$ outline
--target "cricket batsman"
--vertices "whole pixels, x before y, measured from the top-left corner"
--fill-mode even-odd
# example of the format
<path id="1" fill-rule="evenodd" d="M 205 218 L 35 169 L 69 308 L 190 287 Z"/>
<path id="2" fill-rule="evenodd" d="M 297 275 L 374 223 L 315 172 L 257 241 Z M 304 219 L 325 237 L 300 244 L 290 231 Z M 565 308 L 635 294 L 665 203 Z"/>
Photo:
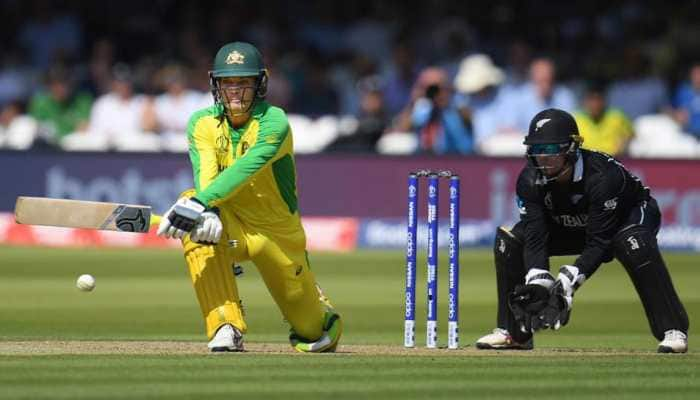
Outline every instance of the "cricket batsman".
<path id="1" fill-rule="evenodd" d="M 676 292 L 657 244 L 656 236 L 662 220 L 659 208 L 648 188 L 619 162 L 607 154 L 580 149 L 581 138 L 575 121 L 571 115 L 559 109 L 546 109 L 533 117 L 524 143 L 527 147 L 528 166 L 520 173 L 516 189 L 520 220 L 512 229 L 497 228 L 494 251 L 497 280 L 498 304 L 497 329 L 475 342 L 478 349 L 533 349 L 533 332 L 547 328 L 556 330 L 567 324 L 572 309 L 574 294 L 595 272 L 601 264 L 616 258 L 624 266 L 642 302 L 652 333 L 660 341 L 657 351 L 664 353 L 687 353 L 688 316 Z M 556 278 L 549 272 L 549 256 L 580 255 L 572 265 L 562 265 Z"/>
<path id="2" fill-rule="evenodd" d="M 267 88 L 268 74 L 258 50 L 249 43 L 234 42 L 223 45 L 216 55 L 209 76 L 215 105 L 193 113 L 188 125 L 189 155 L 193 170 L 194 189 L 188 191 L 165 213 L 157 233 L 163 237 L 182 239 L 185 259 L 205 322 L 210 351 L 243 351 L 243 336 L 247 329 L 234 273 L 234 264 L 250 259 L 255 264 L 272 296 L 291 328 L 290 341 L 293 348 L 301 352 L 334 352 L 342 332 L 342 321 L 318 286 L 308 261 L 305 234 L 300 219 L 296 189 L 296 177 L 292 134 L 285 111 L 264 101 Z"/>

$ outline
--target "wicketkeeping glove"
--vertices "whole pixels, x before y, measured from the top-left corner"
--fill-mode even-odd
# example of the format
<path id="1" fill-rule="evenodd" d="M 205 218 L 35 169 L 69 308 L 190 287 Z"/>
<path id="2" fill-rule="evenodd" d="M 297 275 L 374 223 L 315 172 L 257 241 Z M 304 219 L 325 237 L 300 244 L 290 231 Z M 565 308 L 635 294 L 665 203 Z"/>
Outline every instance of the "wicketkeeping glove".
<path id="1" fill-rule="evenodd" d="M 533 330 L 538 330 L 548 328 L 557 330 L 568 323 L 572 307 L 574 292 L 582 285 L 585 280 L 585 275 L 579 273 L 579 269 L 576 266 L 564 265 L 560 269 L 556 282 L 551 288 L 549 300 L 546 305 L 532 320 L 532 326 Z"/>
<path id="2" fill-rule="evenodd" d="M 514 291 L 509 296 L 508 303 L 519 329 L 524 333 L 528 333 L 532 331 L 531 325 L 533 317 L 539 313 L 547 304 L 550 296 L 550 288 L 554 281 L 554 277 L 546 270 L 542 269 L 532 268 L 526 276 L 525 285 L 517 285 Z"/>
<path id="3" fill-rule="evenodd" d="M 191 232 L 194 228 L 196 223 L 200 220 L 202 214 L 205 210 L 205 206 L 195 198 L 181 198 L 167 211 L 163 217 L 158 229 L 157 234 L 167 238 L 175 238 L 180 239 L 187 233 Z"/>

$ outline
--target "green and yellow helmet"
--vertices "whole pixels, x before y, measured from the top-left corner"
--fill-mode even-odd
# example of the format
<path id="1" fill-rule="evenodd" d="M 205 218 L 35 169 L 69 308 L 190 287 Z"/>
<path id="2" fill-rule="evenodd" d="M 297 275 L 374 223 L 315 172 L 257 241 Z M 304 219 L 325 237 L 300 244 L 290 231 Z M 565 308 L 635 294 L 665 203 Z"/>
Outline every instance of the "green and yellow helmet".
<path id="1" fill-rule="evenodd" d="M 249 43 L 243 42 L 231 42 L 221 47 L 215 56 L 212 70 L 209 73 L 210 82 L 212 93 L 217 104 L 223 104 L 223 94 L 220 89 L 219 83 L 221 78 L 232 77 L 256 77 L 255 96 L 255 100 L 264 99 L 267 89 L 268 73 L 263 61 L 261 54 L 256 47 Z"/>

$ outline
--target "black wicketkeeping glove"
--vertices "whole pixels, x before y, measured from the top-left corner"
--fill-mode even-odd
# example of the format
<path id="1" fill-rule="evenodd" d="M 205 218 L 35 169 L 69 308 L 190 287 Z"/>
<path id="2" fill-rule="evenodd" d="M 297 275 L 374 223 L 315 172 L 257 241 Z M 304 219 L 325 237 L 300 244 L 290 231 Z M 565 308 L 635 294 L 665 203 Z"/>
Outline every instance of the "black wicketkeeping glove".
<path id="1" fill-rule="evenodd" d="M 554 285 L 552 286 L 549 299 L 546 305 L 531 321 L 531 326 L 533 330 L 537 330 L 549 328 L 557 330 L 568 323 L 572 307 L 574 293 L 585 280 L 585 276 L 579 273 L 578 267 L 566 265 L 560 268 L 560 272 Z"/>
<path id="2" fill-rule="evenodd" d="M 541 311 L 532 317 L 531 326 L 534 331 L 549 328 L 556 330 L 568 323 L 571 310 L 567 301 L 564 290 L 560 281 L 557 281 L 553 287 L 548 301 Z"/>
<path id="3" fill-rule="evenodd" d="M 509 296 L 509 306 L 513 314 L 515 320 L 520 330 L 524 333 L 528 333 L 532 331 L 531 323 L 534 316 L 538 314 L 548 303 L 550 292 L 546 287 L 538 284 L 529 284 L 525 285 L 517 285 L 514 290 Z"/>

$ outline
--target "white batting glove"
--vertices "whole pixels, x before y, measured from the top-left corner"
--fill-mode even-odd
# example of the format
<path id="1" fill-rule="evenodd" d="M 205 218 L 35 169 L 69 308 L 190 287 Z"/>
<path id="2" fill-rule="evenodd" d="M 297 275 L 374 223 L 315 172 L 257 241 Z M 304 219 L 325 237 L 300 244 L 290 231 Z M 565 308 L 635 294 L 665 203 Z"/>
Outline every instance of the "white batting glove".
<path id="1" fill-rule="evenodd" d="M 205 210 L 205 206 L 198 201 L 193 199 L 181 198 L 165 213 L 158 228 L 157 235 L 167 238 L 174 238 L 179 239 L 194 229 L 196 222 L 200 220 L 202 214 Z"/>
<path id="2" fill-rule="evenodd" d="M 190 239 L 197 243 L 216 244 L 220 240 L 223 229 L 223 226 L 220 218 L 215 211 L 206 211 L 201 214 L 201 218 L 196 224 L 193 230 L 190 234 Z"/>

